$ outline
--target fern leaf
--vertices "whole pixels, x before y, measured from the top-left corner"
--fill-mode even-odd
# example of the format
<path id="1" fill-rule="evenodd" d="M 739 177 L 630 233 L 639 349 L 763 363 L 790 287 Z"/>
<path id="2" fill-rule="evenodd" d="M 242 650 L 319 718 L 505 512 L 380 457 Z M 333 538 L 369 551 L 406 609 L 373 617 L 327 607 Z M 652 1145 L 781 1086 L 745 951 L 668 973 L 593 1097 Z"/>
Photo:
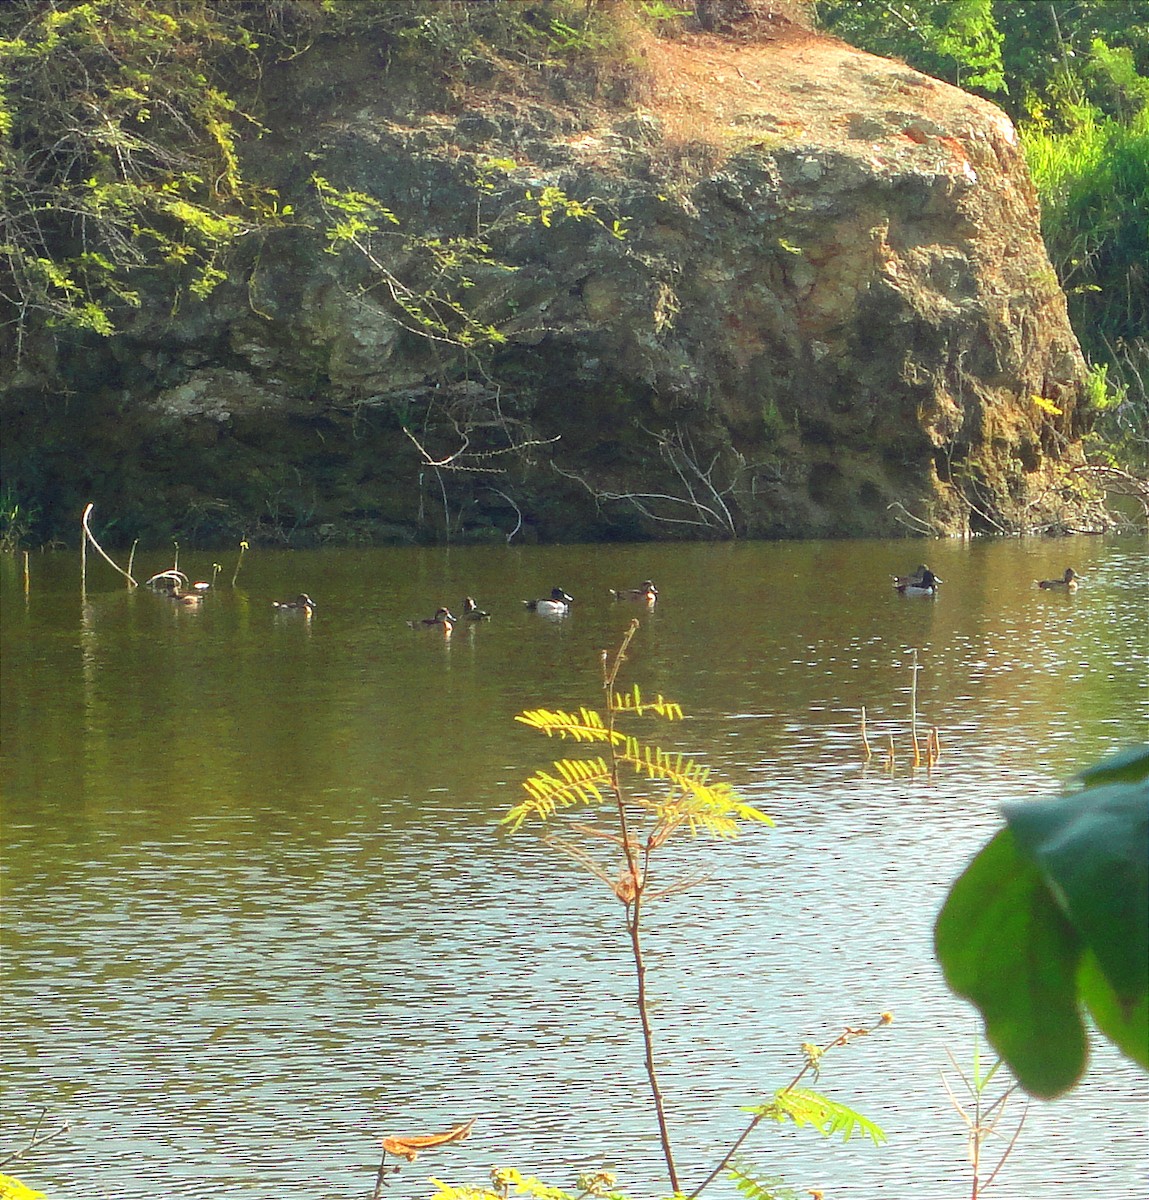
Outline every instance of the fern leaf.
<path id="1" fill-rule="evenodd" d="M 557 811 L 583 805 L 591 806 L 603 803 L 602 786 L 609 783 L 611 777 L 610 770 L 603 758 L 558 760 L 553 765 L 555 775 L 542 769 L 523 782 L 527 798 L 511 809 L 500 823 L 509 825 L 512 833 L 518 830 L 526 820 L 534 818 L 546 823 Z"/>
<path id="2" fill-rule="evenodd" d="M 642 700 L 640 691 L 636 683 L 629 694 L 615 692 L 612 705 L 613 711 L 631 713 L 641 716 L 650 711 L 668 720 L 683 720 L 684 716 L 681 706 L 674 702 L 666 701 L 660 693 L 653 702 Z"/>
<path id="3" fill-rule="evenodd" d="M 848 1141 L 857 1131 L 868 1137 L 878 1146 L 886 1141 L 885 1134 L 879 1126 L 851 1108 L 810 1090 L 782 1088 L 778 1091 L 770 1103 L 745 1110 L 755 1115 L 781 1122 L 791 1121 L 797 1126 L 811 1125 L 826 1137 L 841 1135 L 843 1141 Z"/>
<path id="4" fill-rule="evenodd" d="M 619 753 L 619 760 L 628 764 L 639 774 L 669 783 L 677 791 L 669 800 L 653 806 L 662 819 L 687 823 L 693 835 L 703 831 L 718 837 L 736 836 L 738 821 L 750 821 L 772 825 L 773 821 L 767 814 L 742 800 L 729 784 L 709 782 L 710 771 L 678 753 L 671 754 L 659 748 L 642 745 L 632 737 L 627 737 Z"/>
<path id="5" fill-rule="evenodd" d="M 515 716 L 515 720 L 544 733 L 550 737 L 570 738 L 575 741 L 586 742 L 604 742 L 613 741 L 617 744 L 623 742 L 623 735 L 617 731 L 613 733 L 606 728 L 599 713 L 584 707 L 574 714 L 560 710 L 553 711 L 545 709 L 527 710 Z"/>
<path id="6" fill-rule="evenodd" d="M 733 1183 L 738 1192 L 749 1200 L 799 1200 L 799 1194 L 792 1188 L 785 1185 L 779 1177 L 764 1178 L 752 1173 L 751 1169 L 740 1160 L 735 1160 L 729 1167 L 726 1173 Z"/>

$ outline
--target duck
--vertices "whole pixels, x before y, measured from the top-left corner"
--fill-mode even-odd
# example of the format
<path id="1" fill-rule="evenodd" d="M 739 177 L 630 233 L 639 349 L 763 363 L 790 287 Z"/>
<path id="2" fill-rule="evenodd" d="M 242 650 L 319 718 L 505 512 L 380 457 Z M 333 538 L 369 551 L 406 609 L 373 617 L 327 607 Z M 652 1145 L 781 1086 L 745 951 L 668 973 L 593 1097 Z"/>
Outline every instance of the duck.
<path id="1" fill-rule="evenodd" d="M 925 564 L 919 564 L 911 574 L 903 576 L 896 576 L 892 577 L 894 587 L 899 589 L 914 583 L 918 583 L 929 569 Z"/>
<path id="2" fill-rule="evenodd" d="M 463 610 L 465 620 L 475 621 L 491 620 L 491 615 L 489 612 L 479 609 L 473 597 L 467 596 L 464 601 Z"/>
<path id="3" fill-rule="evenodd" d="M 911 595 L 936 595 L 937 586 L 943 581 L 932 572 L 925 564 L 920 564 L 910 576 L 893 577 L 893 585 L 900 594 Z"/>
<path id="4" fill-rule="evenodd" d="M 611 596 L 616 600 L 632 600 L 652 604 L 657 600 L 658 590 L 653 581 L 647 580 L 637 588 L 617 590 L 610 589 Z"/>
<path id="5" fill-rule="evenodd" d="M 449 609 L 440 606 L 432 617 L 424 618 L 417 620 L 410 620 L 406 622 L 407 626 L 412 629 L 429 628 L 440 628 L 449 633 L 455 623 L 456 619 Z"/>
<path id="6" fill-rule="evenodd" d="M 1062 589 L 1073 592 L 1077 590 L 1079 576 L 1072 567 L 1067 567 L 1062 578 L 1038 581 L 1037 586 L 1041 589 Z"/>
<path id="7" fill-rule="evenodd" d="M 170 588 L 166 593 L 167 597 L 175 602 L 185 606 L 191 606 L 196 605 L 202 602 L 203 596 L 202 592 L 185 592 L 177 585 Z"/>
<path id="8" fill-rule="evenodd" d="M 315 610 L 317 606 L 307 593 L 300 593 L 295 600 L 285 602 L 273 601 L 273 607 L 279 610 L 298 611 L 302 610 L 309 614 Z"/>
<path id="9" fill-rule="evenodd" d="M 556 586 L 552 589 L 550 597 L 523 601 L 524 606 L 529 610 L 546 615 L 564 615 L 569 611 L 573 598 L 561 588 Z"/>
<path id="10" fill-rule="evenodd" d="M 210 581 L 206 580 L 197 580 L 192 585 L 193 589 L 200 592 L 208 591 L 213 587 L 217 576 L 222 570 L 221 564 L 217 563 L 213 563 L 211 577 Z"/>

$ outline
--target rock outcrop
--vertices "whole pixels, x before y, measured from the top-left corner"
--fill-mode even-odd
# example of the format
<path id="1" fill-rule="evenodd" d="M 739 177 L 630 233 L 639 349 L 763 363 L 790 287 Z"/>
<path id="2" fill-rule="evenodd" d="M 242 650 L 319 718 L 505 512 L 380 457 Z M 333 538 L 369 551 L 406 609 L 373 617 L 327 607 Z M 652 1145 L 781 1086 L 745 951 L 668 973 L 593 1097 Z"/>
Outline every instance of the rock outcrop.
<path id="1" fill-rule="evenodd" d="M 262 85 L 268 134 L 246 153 L 299 210 L 316 199 L 312 175 L 375 198 L 402 221 L 335 256 L 315 231 L 288 223 L 254 250 L 207 302 L 142 312 L 118 337 L 32 362 L 6 381 L 3 409 L 9 443 L 62 528 L 79 499 L 94 499 L 126 529 L 212 540 L 242 536 L 294 541 L 412 538 L 572 539 L 719 536 L 831 536 L 1081 527 L 1089 507 L 1070 477 L 1086 422 L 1083 361 L 1039 233 L 1036 201 L 1010 121 L 993 105 L 916 72 L 782 22 L 740 39 L 704 33 L 644 47 L 649 82 L 642 103 L 625 110 L 471 90 L 467 101 L 429 101 L 417 78 L 390 70 L 379 46 L 326 45 L 285 65 Z M 481 235 L 490 251 L 466 268 L 465 304 L 475 320 L 496 326 L 502 340 L 486 358 L 434 338 L 396 298 L 407 284 L 425 297 L 453 250 L 449 239 Z"/>

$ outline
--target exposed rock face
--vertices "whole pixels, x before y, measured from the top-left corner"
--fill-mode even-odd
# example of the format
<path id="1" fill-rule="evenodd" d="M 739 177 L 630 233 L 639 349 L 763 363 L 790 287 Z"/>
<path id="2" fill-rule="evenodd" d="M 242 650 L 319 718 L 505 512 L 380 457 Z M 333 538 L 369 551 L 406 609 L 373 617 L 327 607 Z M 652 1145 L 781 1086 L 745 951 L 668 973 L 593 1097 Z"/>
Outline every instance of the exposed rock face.
<path id="1" fill-rule="evenodd" d="M 1081 526 L 1087 506 L 1067 480 L 1084 426 L 1084 364 L 1038 232 L 1036 203 L 1010 123 L 995 107 L 909 69 L 781 25 L 770 39 L 742 43 L 709 36 L 649 46 L 652 92 L 642 112 L 586 112 L 491 95 L 464 111 L 430 111 L 365 48 L 337 48 L 290 65 L 268 85 L 270 137 L 250 150 L 287 199 L 306 204 L 310 171 L 377 198 L 402 218 L 404 230 L 449 237 L 483 230 L 500 265 L 474 265 L 466 303 L 507 339 L 481 370 L 465 353 L 409 333 L 389 289 L 361 255 L 330 256 L 314 233 L 289 227 L 271 237 L 208 303 L 144 314 L 121 336 L 7 381 L 4 420 L 45 495 L 94 499 L 142 530 L 174 522 L 185 536 L 291 538 L 817 536 Z M 596 219 L 541 218 L 537 200 L 548 185 L 593 205 Z M 72 393 L 65 419 L 44 394 L 61 385 Z"/>

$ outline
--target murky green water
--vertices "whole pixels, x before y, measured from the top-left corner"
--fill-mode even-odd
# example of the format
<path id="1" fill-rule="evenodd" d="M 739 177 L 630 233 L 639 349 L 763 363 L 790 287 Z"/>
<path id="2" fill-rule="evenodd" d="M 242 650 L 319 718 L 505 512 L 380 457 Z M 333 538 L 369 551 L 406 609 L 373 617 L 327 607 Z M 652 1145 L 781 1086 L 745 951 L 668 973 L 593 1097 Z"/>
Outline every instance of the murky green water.
<path id="1" fill-rule="evenodd" d="M 650 910 L 650 968 L 668 1101 L 685 1185 L 696 1183 L 745 1119 L 739 1110 L 787 1080 L 800 1063 L 797 1046 L 894 1009 L 896 1025 L 829 1061 L 819 1086 L 883 1124 L 889 1144 L 824 1145 L 813 1134 L 766 1131 L 755 1144 L 760 1165 L 836 1198 L 968 1195 L 964 1133 L 939 1080 L 948 1049 L 968 1059 L 977 1022 L 944 988 L 930 951 L 931 922 L 950 880 L 995 826 L 998 801 L 1046 792 L 1097 755 L 1146 736 L 1149 574 L 1142 541 L 750 544 L 249 554 L 234 591 L 224 582 L 195 610 L 121 588 L 108 568 L 89 562 L 87 603 L 81 604 L 76 556 L 33 556 L 27 597 L 17 560 L 2 560 L 4 1118 L 0 1155 L 20 1146 L 41 1112 L 72 1130 L 8 1169 L 61 1200 L 103 1197 L 370 1195 L 382 1136 L 479 1118 L 470 1142 L 405 1168 L 389 1195 L 422 1196 L 428 1174 L 480 1184 L 493 1164 L 513 1164 L 561 1184 L 603 1163 L 639 1194 L 665 1192 L 643 1078 L 619 913 L 602 888 L 526 835 L 508 842 L 496 829 L 525 775 L 559 750 L 512 720 L 521 707 L 598 702 L 599 656 L 640 615 L 628 678 L 681 701 L 690 720 L 664 729 L 662 741 L 698 756 L 778 821 L 729 845 L 684 844 L 675 854 L 709 869 L 709 881 Z M 1084 1085 L 1065 1101 L 1032 1107 L 1018 1147 L 992 1192 L 1001 1199 L 1145 1195 L 1147 1082 L 1103 1046 Z M 919 712 L 942 732 L 943 760 L 931 774 L 908 770 L 908 648 L 920 650 Z M 495 619 L 445 637 L 404 625 L 472 593 Z M 887 583 L 925 554 L 945 583 L 937 600 L 898 598 Z M 874 741 L 897 735 L 895 773 L 861 763 L 856 714 L 865 704 Z M 545 619 L 518 604 L 559 584 L 577 598 L 569 618 Z M 662 591 L 654 611 L 612 603 L 606 591 L 651 577 Z M 1032 587 L 1071 563 L 1087 578 L 1074 597 Z M 303 589 L 319 603 L 311 621 L 270 607 Z M 211 557 L 185 558 L 184 569 L 209 574 Z M 139 577 L 169 562 L 136 563 Z"/>

